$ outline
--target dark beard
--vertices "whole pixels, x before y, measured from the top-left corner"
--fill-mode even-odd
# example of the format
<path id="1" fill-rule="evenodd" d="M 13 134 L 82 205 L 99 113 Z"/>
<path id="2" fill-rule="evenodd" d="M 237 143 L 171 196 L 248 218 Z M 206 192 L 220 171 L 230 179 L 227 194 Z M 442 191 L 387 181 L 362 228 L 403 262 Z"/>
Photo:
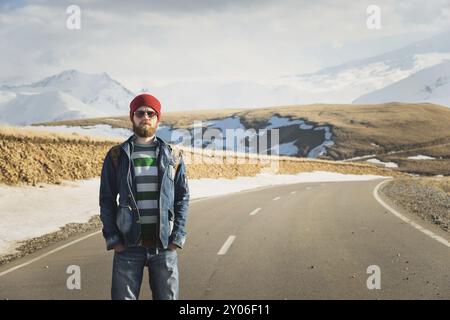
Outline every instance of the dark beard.
<path id="1" fill-rule="evenodd" d="M 156 127 L 152 127 L 149 125 L 145 125 L 137 126 L 133 121 L 133 132 L 138 136 L 143 138 L 152 137 L 155 133 L 157 128 Z"/>

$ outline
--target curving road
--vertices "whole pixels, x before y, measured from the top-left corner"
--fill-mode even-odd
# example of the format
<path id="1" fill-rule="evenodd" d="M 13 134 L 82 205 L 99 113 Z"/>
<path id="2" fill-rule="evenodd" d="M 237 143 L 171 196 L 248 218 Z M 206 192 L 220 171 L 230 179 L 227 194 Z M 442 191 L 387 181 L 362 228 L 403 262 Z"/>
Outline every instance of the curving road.
<path id="1" fill-rule="evenodd" d="M 307 183 L 270 187 L 191 202 L 186 247 L 179 252 L 181 299 L 450 299 L 450 248 L 414 228 L 389 212 L 373 197 L 373 190 L 382 180 L 357 182 Z M 86 238 L 61 249 L 67 241 L 18 260 L 0 268 L 0 299 L 109 299 L 111 273 L 112 253 L 105 251 L 103 237 L 97 232 Z M 79 265 L 81 272 L 81 290 L 68 290 L 65 283 L 70 275 L 65 272 L 69 265 Z M 367 283 L 377 283 L 369 266 L 379 268 L 379 289 L 369 289 Z M 145 275 L 140 299 L 150 299 L 151 295 Z M 421 225 L 449 240 L 449 233 L 441 233 L 432 226 L 417 220 Z"/>

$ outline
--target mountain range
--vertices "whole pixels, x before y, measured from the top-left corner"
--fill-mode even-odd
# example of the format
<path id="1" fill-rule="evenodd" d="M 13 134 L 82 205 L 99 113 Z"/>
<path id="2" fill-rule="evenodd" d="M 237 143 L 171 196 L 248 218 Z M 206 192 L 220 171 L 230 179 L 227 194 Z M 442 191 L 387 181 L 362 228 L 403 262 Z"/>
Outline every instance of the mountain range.
<path id="1" fill-rule="evenodd" d="M 430 102 L 443 105 L 450 106 L 450 59 L 436 65 L 424 69 L 390 85 L 363 95 L 353 102 L 358 104 L 365 103 L 382 103 L 394 101 L 409 102 L 415 102 L 419 101 Z"/>
<path id="2" fill-rule="evenodd" d="M 67 70 L 31 84 L 15 86 L 0 86 L 0 122 L 12 124 L 25 125 L 40 122 L 119 115 L 127 114 L 129 103 L 134 96 L 132 92 L 113 79 L 106 73 L 90 74 L 74 70 Z"/>
<path id="3" fill-rule="evenodd" d="M 150 92 L 159 98 L 168 111 L 192 109 L 209 109 L 231 107 L 248 108 L 276 106 L 294 104 L 327 103 L 381 103 L 394 101 L 399 102 L 427 102 L 450 106 L 450 31 L 377 56 L 352 61 L 313 73 L 287 75 L 273 79 L 269 82 L 236 81 L 232 82 L 178 82 L 162 86 L 142 89 L 141 92 Z M 105 73 L 91 74 L 76 70 L 67 70 L 60 73 L 30 84 L 20 85 L 4 85 L 0 87 L 0 122 L 19 125 L 26 125 L 34 123 L 74 119 L 123 115 L 127 115 L 129 102 L 136 94 Z"/>

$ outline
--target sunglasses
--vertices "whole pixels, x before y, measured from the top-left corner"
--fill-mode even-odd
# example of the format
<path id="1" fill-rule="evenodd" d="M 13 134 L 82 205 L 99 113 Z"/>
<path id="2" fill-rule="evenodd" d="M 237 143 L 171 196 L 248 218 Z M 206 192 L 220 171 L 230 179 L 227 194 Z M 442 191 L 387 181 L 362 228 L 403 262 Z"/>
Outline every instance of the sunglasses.
<path id="1" fill-rule="evenodd" d="M 144 116 L 146 113 L 148 117 L 151 118 L 155 117 L 157 114 L 156 112 L 149 110 L 146 111 L 140 110 L 136 111 L 133 113 L 137 116 L 136 117 L 140 118 L 144 117 Z"/>

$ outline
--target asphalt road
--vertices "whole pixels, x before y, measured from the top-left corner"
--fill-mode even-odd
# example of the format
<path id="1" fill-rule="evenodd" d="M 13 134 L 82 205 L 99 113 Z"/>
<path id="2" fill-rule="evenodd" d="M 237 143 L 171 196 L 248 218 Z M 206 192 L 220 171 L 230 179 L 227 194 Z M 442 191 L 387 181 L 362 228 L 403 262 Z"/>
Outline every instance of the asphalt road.
<path id="1" fill-rule="evenodd" d="M 180 299 L 450 299 L 450 248 L 414 228 L 389 212 L 377 202 L 373 195 L 373 190 L 380 180 L 374 181 L 350 182 L 307 183 L 270 187 L 192 202 L 187 226 L 188 236 L 184 250 L 178 250 L 180 276 Z M 11 263 L 0 268 L 0 299 L 109 299 L 113 254 L 105 251 L 104 240 L 99 232 L 90 237 L 37 260 L 33 260 L 77 238 L 62 242 Z M 82 288 L 69 290 L 65 282 L 71 275 L 65 272 L 70 265 L 80 266 Z M 378 274 L 368 273 L 369 266 L 378 266 L 380 289 L 368 289 L 367 280 Z M 148 277 L 145 272 L 140 299 L 151 299 L 148 283 Z M 25 263 L 30 263 L 9 273 L 4 272 Z M 424 227 L 434 227 L 417 220 Z"/>

